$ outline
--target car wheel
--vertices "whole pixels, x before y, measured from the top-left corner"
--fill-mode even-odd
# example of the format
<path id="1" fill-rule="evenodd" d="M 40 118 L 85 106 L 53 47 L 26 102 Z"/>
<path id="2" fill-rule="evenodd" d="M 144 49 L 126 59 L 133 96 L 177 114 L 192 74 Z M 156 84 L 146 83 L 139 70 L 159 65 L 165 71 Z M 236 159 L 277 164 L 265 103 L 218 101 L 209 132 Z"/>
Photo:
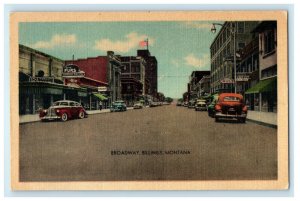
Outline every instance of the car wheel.
<path id="1" fill-rule="evenodd" d="M 245 123 L 246 122 L 246 118 L 242 118 L 238 120 L 242 123 Z"/>
<path id="2" fill-rule="evenodd" d="M 215 122 L 219 122 L 219 118 L 215 117 Z"/>
<path id="3" fill-rule="evenodd" d="M 82 119 L 85 117 L 84 111 L 80 111 L 79 114 L 79 118 Z"/>
<path id="4" fill-rule="evenodd" d="M 61 120 L 64 122 L 68 120 L 68 116 L 67 113 L 63 113 L 61 117 Z"/>

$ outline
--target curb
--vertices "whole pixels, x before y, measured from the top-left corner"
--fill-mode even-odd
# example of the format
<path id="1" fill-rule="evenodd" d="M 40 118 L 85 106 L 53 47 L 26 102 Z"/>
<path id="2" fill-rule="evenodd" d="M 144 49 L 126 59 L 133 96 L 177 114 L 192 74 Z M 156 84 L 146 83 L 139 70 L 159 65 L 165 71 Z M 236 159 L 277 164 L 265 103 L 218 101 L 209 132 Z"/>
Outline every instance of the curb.
<path id="1" fill-rule="evenodd" d="M 268 127 L 277 129 L 277 125 L 269 123 L 263 122 L 257 120 L 249 119 L 247 117 L 247 121 L 255 123 L 260 125 L 267 126 Z"/>
<path id="2" fill-rule="evenodd" d="M 21 122 L 19 120 L 19 124 L 24 124 L 29 123 L 38 122 L 41 120 L 38 118 L 33 120 Z M 91 113 L 89 114 L 87 111 L 88 115 L 94 115 L 99 114 L 110 113 L 110 110 L 106 111 L 99 112 Z M 127 110 L 132 110 L 133 108 L 134 107 L 131 107 L 127 108 Z"/>

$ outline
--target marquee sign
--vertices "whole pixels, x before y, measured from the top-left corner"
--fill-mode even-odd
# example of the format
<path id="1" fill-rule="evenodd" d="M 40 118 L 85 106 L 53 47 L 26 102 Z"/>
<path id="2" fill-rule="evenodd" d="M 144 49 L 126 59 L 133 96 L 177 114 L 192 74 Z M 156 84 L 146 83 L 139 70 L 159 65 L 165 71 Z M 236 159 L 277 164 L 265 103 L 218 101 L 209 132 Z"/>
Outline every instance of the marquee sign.
<path id="1" fill-rule="evenodd" d="M 238 82 L 245 82 L 249 81 L 250 77 L 251 76 L 247 75 L 243 74 L 244 75 L 237 75 L 236 80 Z"/>
<path id="2" fill-rule="evenodd" d="M 107 91 L 107 87 L 100 86 L 102 87 L 98 87 L 98 92 L 103 92 Z"/>
<path id="3" fill-rule="evenodd" d="M 62 77 L 67 78 L 78 78 L 85 77 L 85 72 L 80 70 L 78 66 L 73 64 L 70 64 L 65 66 L 64 65 L 63 70 Z"/>
<path id="4" fill-rule="evenodd" d="M 29 82 L 47 82 L 54 83 L 54 77 L 34 77 L 30 76 L 29 78 Z"/>
<path id="5" fill-rule="evenodd" d="M 235 83 L 234 80 L 233 80 L 229 78 L 225 78 L 220 81 L 222 84 L 234 84 Z"/>

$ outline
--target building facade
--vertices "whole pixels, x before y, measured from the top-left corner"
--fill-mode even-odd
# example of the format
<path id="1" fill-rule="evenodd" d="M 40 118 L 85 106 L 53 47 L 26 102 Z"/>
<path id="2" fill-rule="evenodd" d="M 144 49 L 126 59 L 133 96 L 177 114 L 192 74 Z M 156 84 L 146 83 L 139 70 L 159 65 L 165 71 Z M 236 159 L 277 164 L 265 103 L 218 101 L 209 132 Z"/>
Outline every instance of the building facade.
<path id="1" fill-rule="evenodd" d="M 127 104 L 128 105 L 133 105 L 134 103 L 135 102 L 140 100 L 144 96 L 147 94 L 148 90 L 147 86 L 149 86 L 145 77 L 145 66 L 146 62 L 145 61 L 142 57 L 136 56 L 122 56 L 121 59 L 121 63 L 123 67 L 121 73 L 122 94 L 122 98 Z"/>
<path id="2" fill-rule="evenodd" d="M 259 82 L 248 89 L 245 93 L 249 96 L 253 98 L 255 103 L 255 110 L 266 112 L 277 112 L 277 21 L 261 21 L 253 31 L 258 34 L 259 52 Z"/>
<path id="3" fill-rule="evenodd" d="M 197 96 L 200 97 L 206 96 L 210 94 L 210 75 L 206 75 L 202 77 L 202 78 L 196 85 Z"/>
<path id="4" fill-rule="evenodd" d="M 91 109 L 98 109 L 100 104 L 102 104 L 104 108 L 111 106 L 112 102 L 121 99 L 121 64 L 120 57 L 115 55 L 112 51 L 108 51 L 106 56 L 91 57 L 84 59 L 70 60 L 65 62 L 66 66 L 71 65 L 79 66 L 78 67 L 81 71 L 85 73 L 84 77 L 80 78 L 80 86 L 86 88 L 88 92 L 87 97 L 82 101 L 86 108 Z M 69 78 L 64 80 L 70 80 Z"/>
<path id="5" fill-rule="evenodd" d="M 137 56 L 138 56 L 142 57 L 145 61 L 145 78 L 149 85 L 147 88 L 146 86 L 147 92 L 145 93 L 153 97 L 156 97 L 157 95 L 158 90 L 157 89 L 157 70 L 158 66 L 156 57 L 155 56 L 151 56 L 151 54 L 149 50 L 137 50 Z"/>
<path id="6" fill-rule="evenodd" d="M 224 92 L 233 92 L 235 85 L 235 72 L 236 66 L 234 66 L 234 56 L 237 60 L 236 63 L 238 63 L 239 59 L 236 55 L 236 53 L 245 47 L 252 39 L 252 34 L 251 32 L 258 22 L 246 21 L 239 21 L 237 22 L 225 22 L 212 43 L 210 47 L 211 57 L 211 93 Z"/>
<path id="7" fill-rule="evenodd" d="M 65 64 L 63 60 L 54 57 L 26 46 L 20 44 L 19 47 L 19 114 L 33 114 L 38 113 L 40 109 L 47 108 L 55 101 L 65 99 L 69 91 L 72 90 L 77 97 L 86 94 L 86 89 L 67 87 L 69 86 L 64 85 L 62 74 L 63 68 Z"/>
<path id="8" fill-rule="evenodd" d="M 258 110 L 258 102 L 254 100 L 258 99 L 257 98 L 256 95 L 252 94 L 246 94 L 245 92 L 250 88 L 256 85 L 259 81 L 259 39 L 256 33 L 254 36 L 253 40 L 249 43 L 240 51 L 239 52 L 240 57 L 240 61 L 237 65 L 237 93 L 241 94 L 245 97 L 245 101 L 247 105 L 249 110 Z"/>
<path id="9" fill-rule="evenodd" d="M 188 100 L 190 100 L 198 98 L 199 90 L 198 92 L 199 88 L 197 85 L 201 79 L 205 76 L 209 76 L 210 75 L 210 71 L 194 71 L 190 74 L 192 75 L 189 77 L 188 90 L 189 95 L 188 96 Z"/>

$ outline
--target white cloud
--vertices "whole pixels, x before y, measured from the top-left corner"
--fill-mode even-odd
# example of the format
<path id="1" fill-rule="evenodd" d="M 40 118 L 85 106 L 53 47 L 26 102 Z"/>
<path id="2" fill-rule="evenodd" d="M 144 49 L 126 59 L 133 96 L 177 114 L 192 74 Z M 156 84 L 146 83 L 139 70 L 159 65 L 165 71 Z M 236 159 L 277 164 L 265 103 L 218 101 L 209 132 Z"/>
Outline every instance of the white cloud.
<path id="1" fill-rule="evenodd" d="M 155 41 L 153 38 L 151 38 L 146 35 L 139 35 L 139 34 L 135 32 L 130 32 L 132 33 L 127 34 L 123 40 L 118 40 L 114 41 L 108 38 L 102 39 L 95 41 L 94 49 L 104 51 L 108 51 L 110 50 L 122 53 L 124 53 L 128 52 L 133 49 L 138 47 L 139 46 L 139 42 L 143 41 L 148 38 L 149 42 L 149 46 L 153 46 L 153 45 Z"/>
<path id="2" fill-rule="evenodd" d="M 201 55 L 203 56 L 199 58 L 197 57 L 193 54 L 190 54 L 185 57 L 184 58 L 184 59 L 186 63 L 186 65 L 191 66 L 196 68 L 200 68 L 198 69 L 205 67 L 208 63 L 209 65 L 209 55 L 207 54 Z"/>
<path id="3" fill-rule="evenodd" d="M 46 49 L 51 49 L 57 46 L 70 45 L 75 44 L 77 40 L 76 35 L 74 34 L 64 34 L 58 35 L 60 34 L 56 34 L 54 35 L 53 35 L 50 41 L 38 41 L 30 46 L 33 48 Z"/>
<path id="4" fill-rule="evenodd" d="M 187 28 L 192 28 L 201 29 L 205 29 L 209 31 L 210 31 L 210 30 L 212 26 L 212 24 L 210 23 L 203 22 L 187 21 L 188 22 L 183 22 L 183 25 Z"/>

